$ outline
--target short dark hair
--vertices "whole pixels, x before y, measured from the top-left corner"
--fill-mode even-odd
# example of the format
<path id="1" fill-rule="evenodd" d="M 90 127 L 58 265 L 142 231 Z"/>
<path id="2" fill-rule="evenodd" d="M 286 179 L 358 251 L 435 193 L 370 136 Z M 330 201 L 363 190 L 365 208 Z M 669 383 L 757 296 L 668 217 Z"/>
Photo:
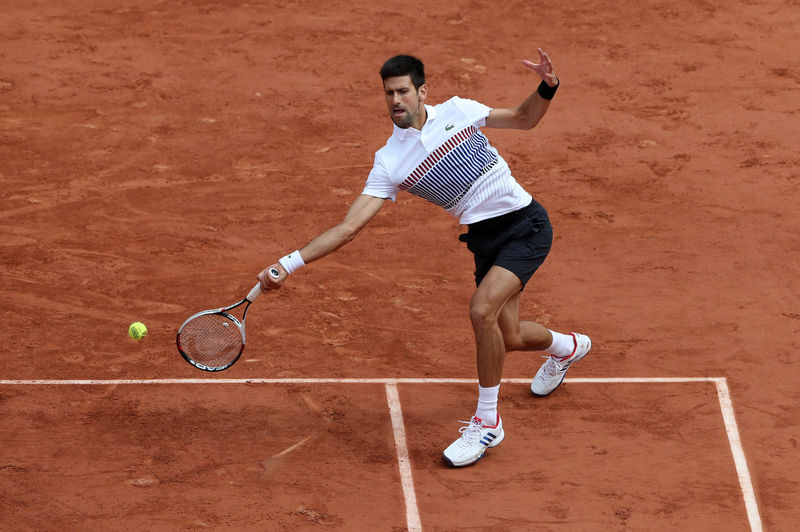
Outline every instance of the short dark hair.
<path id="1" fill-rule="evenodd" d="M 425 84 L 425 79 L 424 66 L 421 60 L 415 57 L 408 55 L 396 55 L 386 61 L 380 70 L 381 79 L 385 81 L 388 78 L 393 77 L 409 75 L 415 88 L 418 89 Z"/>

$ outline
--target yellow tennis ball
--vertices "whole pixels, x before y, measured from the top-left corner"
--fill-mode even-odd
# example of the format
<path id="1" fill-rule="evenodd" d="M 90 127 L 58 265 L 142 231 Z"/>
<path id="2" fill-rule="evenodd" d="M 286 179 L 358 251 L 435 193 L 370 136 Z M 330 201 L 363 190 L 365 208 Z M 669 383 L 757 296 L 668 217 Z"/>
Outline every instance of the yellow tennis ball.
<path id="1" fill-rule="evenodd" d="M 129 326 L 129 330 L 128 332 L 130 337 L 136 340 L 144 338 L 147 334 L 147 329 L 145 325 L 141 322 L 134 322 Z"/>

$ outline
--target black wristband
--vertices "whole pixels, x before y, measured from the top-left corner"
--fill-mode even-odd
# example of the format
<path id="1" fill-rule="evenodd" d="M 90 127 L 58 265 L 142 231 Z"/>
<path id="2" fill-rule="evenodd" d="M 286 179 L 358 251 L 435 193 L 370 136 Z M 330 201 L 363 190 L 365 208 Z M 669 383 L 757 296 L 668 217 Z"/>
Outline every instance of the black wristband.
<path id="1" fill-rule="evenodd" d="M 560 80 L 556 85 L 552 87 L 550 86 L 543 80 L 539 85 L 537 89 L 538 94 L 545 100 L 551 100 L 554 96 L 560 84 Z"/>

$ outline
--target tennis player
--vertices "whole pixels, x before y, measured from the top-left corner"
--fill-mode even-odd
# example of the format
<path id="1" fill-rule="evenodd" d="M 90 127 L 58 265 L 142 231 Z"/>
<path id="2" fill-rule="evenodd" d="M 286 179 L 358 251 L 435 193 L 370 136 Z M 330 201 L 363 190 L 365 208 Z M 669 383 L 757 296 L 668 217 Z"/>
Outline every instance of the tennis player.
<path id="1" fill-rule="evenodd" d="M 385 146 L 377 151 L 362 194 L 354 200 L 342 222 L 312 239 L 307 245 L 285 256 L 258 275 L 263 291 L 281 288 L 287 277 L 303 266 L 329 254 L 351 240 L 377 214 L 387 199 L 394 201 L 401 190 L 423 198 L 445 209 L 469 229 L 460 236 L 474 256 L 476 289 L 470 301 L 469 313 L 476 343 L 479 384 L 477 408 L 470 421 L 460 428 L 461 436 L 444 450 L 443 461 L 454 467 L 468 466 L 482 457 L 486 449 L 498 445 L 505 437 L 497 403 L 505 356 L 508 350 L 543 351 L 549 355 L 532 380 L 531 389 L 535 396 L 547 396 L 561 384 L 570 365 L 586 356 L 592 345 L 588 336 L 555 332 L 536 322 L 519 320 L 519 303 L 523 288 L 548 255 L 552 242 L 552 229 L 546 210 L 515 180 L 507 164 L 480 129 L 484 127 L 529 130 L 538 125 L 560 85 L 549 56 L 539 48 L 539 63 L 523 60 L 523 65 L 542 79 L 536 90 L 515 108 L 491 108 L 475 101 L 454 97 L 438 105 L 428 105 L 423 62 L 413 56 L 401 55 L 390 58 L 380 70 L 387 107 L 395 128 Z M 278 268 L 280 275 L 273 279 L 268 268 Z"/>

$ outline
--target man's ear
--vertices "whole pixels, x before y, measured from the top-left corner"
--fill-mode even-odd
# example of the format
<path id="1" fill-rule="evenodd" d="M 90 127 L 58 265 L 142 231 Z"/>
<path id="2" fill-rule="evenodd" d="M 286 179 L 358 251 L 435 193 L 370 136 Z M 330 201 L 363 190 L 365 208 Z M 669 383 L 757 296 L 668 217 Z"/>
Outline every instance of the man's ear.
<path id="1" fill-rule="evenodd" d="M 427 93 L 427 88 L 426 84 L 424 84 L 419 87 L 418 92 L 419 99 L 422 103 L 426 99 Z"/>

